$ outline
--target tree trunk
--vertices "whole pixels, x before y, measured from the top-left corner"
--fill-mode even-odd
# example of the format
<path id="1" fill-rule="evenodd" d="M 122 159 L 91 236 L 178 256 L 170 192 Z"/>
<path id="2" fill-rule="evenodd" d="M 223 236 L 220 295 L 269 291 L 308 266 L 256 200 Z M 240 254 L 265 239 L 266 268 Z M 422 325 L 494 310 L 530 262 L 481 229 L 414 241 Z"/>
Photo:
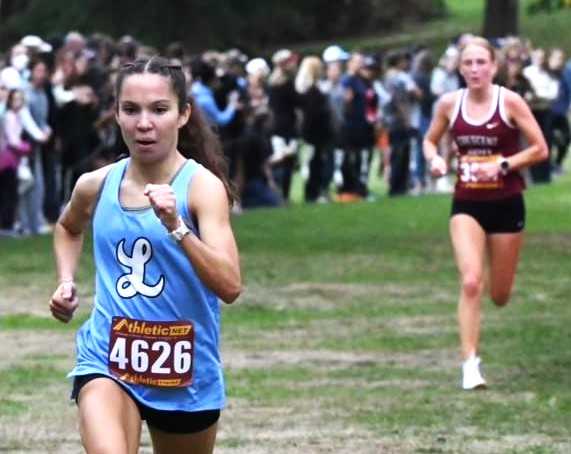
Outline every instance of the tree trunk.
<path id="1" fill-rule="evenodd" d="M 495 38 L 518 34 L 519 13 L 518 0 L 486 0 L 484 21 L 483 30 L 483 35 L 487 38 Z"/>

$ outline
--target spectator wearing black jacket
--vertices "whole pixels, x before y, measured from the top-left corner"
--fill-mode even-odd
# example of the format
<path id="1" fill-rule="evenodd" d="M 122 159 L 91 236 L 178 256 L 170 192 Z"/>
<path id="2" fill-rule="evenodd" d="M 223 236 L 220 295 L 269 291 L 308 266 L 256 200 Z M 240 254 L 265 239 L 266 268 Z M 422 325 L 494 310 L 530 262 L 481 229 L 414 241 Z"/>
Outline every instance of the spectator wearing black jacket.
<path id="1" fill-rule="evenodd" d="M 273 151 L 270 160 L 273 166 L 274 177 L 282 192 L 283 199 L 287 203 L 289 199 L 292 178 L 297 156 L 298 146 L 298 138 L 296 110 L 298 106 L 298 100 L 294 85 L 294 79 L 297 67 L 297 56 L 287 49 L 283 49 L 276 52 L 272 58 L 274 69 L 270 75 L 268 91 L 269 97 L 269 105 L 272 115 L 271 142 Z"/>
<path id="2" fill-rule="evenodd" d="M 299 105 L 302 114 L 301 135 L 304 141 L 310 145 L 311 150 L 310 155 L 309 174 L 305 184 L 305 202 L 328 201 L 328 184 L 330 180 L 332 151 L 333 146 L 332 116 L 328 97 L 320 89 L 318 84 L 323 72 L 323 64 L 317 56 L 308 56 L 302 60 L 295 82 L 295 87 L 298 94 Z"/>

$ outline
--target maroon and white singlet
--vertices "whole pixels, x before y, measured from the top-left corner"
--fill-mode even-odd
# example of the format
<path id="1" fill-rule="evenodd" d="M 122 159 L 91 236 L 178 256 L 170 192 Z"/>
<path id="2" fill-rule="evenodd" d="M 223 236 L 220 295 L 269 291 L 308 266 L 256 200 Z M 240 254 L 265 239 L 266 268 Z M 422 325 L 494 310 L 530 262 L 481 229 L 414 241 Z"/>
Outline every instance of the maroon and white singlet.
<path id="1" fill-rule="evenodd" d="M 466 106 L 467 89 L 462 89 L 456 102 L 451 120 L 450 132 L 458 148 L 458 159 L 457 180 L 455 188 L 454 198 L 462 200 L 471 200 L 480 201 L 504 199 L 521 193 L 525 187 L 524 181 L 518 171 L 510 171 L 506 176 L 500 175 L 496 179 L 483 181 L 477 179 L 474 171 L 481 163 L 498 160 L 501 156 L 508 157 L 518 152 L 520 148 L 520 131 L 510 123 L 505 109 L 504 100 L 505 89 L 494 84 L 493 89 L 493 98 L 490 111 L 485 117 L 484 121 L 475 121 L 468 116 Z"/>

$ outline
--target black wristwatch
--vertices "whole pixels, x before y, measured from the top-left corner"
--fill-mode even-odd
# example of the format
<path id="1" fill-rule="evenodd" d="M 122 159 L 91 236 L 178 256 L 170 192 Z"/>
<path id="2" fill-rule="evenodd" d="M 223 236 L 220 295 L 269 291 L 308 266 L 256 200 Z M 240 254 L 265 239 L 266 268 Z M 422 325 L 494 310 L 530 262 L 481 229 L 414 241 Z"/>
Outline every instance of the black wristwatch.
<path id="1" fill-rule="evenodd" d="M 501 172 L 504 176 L 508 174 L 510 170 L 510 166 L 509 161 L 505 158 L 501 158 L 499 163 L 500 169 Z"/>

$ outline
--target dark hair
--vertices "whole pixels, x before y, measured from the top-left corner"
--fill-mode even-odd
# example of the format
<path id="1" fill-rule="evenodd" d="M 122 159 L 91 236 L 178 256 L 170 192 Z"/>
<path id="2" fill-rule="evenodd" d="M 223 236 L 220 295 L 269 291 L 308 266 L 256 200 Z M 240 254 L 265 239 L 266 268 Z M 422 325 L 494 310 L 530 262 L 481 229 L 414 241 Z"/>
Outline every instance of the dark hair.
<path id="1" fill-rule="evenodd" d="M 200 57 L 191 60 L 191 72 L 193 78 L 199 80 L 206 85 L 210 85 L 216 78 L 216 73 L 215 69 L 213 65 L 207 62 Z"/>
<path id="2" fill-rule="evenodd" d="M 53 70 L 52 69 L 47 61 L 43 58 L 39 57 L 34 57 L 36 58 L 32 58 L 31 62 L 30 62 L 28 67 L 31 73 L 35 67 L 41 64 L 45 65 L 48 73 L 49 73 Z"/>
<path id="3" fill-rule="evenodd" d="M 133 61 L 136 59 L 136 55 L 139 47 L 139 44 L 131 37 L 127 35 L 122 37 L 119 41 L 116 46 L 116 51 L 119 56 L 124 58 L 129 61 Z"/>
<path id="4" fill-rule="evenodd" d="M 407 58 L 405 52 L 401 50 L 394 50 L 390 52 L 389 52 L 386 57 L 387 65 L 389 67 L 394 67 L 401 63 L 401 62 Z"/>
<path id="5" fill-rule="evenodd" d="M 186 80 L 181 66 L 169 64 L 168 60 L 162 57 L 154 56 L 147 59 L 139 59 L 133 62 L 123 65 L 119 71 L 116 83 L 115 96 L 117 110 L 121 91 L 124 80 L 131 75 L 148 73 L 161 75 L 169 80 L 172 90 L 178 101 L 178 108 L 180 112 L 184 112 L 190 104 L 191 113 L 188 123 L 179 129 L 178 142 L 178 148 L 186 158 L 191 158 L 205 167 L 220 179 L 224 184 L 230 204 L 236 199 L 235 194 L 228 178 L 228 168 L 219 139 L 203 117 L 193 98 L 187 95 Z"/>
<path id="6" fill-rule="evenodd" d="M 165 52 L 167 57 L 172 59 L 173 58 L 179 59 L 180 61 L 184 60 L 185 56 L 185 52 L 184 47 L 182 43 L 178 41 L 174 41 L 176 42 L 172 42 L 166 47 Z"/>
<path id="7" fill-rule="evenodd" d="M 23 96 L 24 96 L 24 91 L 19 88 L 9 89 L 8 95 L 6 99 L 6 108 L 11 110 L 13 107 L 13 99 L 15 95 L 19 93 Z"/>

